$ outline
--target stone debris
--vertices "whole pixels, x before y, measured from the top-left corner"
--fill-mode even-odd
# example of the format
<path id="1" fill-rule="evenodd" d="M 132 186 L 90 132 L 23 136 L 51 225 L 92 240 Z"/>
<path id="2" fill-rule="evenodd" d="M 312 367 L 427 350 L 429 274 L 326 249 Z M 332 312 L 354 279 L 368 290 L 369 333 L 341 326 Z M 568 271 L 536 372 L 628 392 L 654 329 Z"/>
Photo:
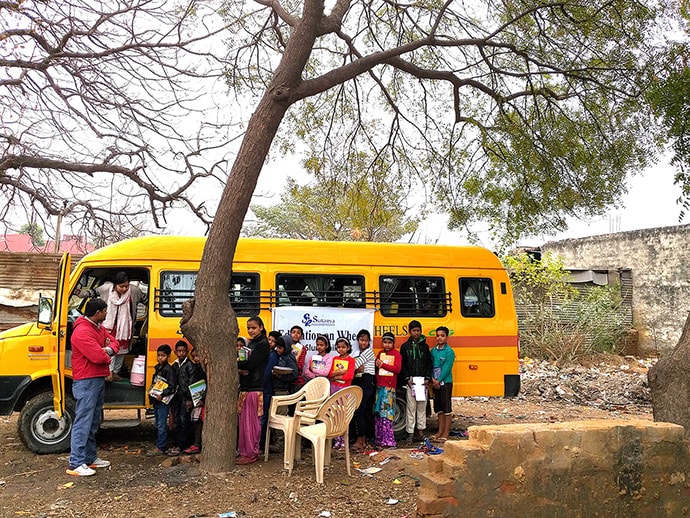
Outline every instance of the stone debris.
<path id="1" fill-rule="evenodd" d="M 656 362 L 655 358 L 639 358 L 627 357 L 614 357 L 588 366 L 582 365 L 559 366 L 553 362 L 526 358 L 521 361 L 521 390 L 518 398 L 538 399 L 555 402 L 559 400 L 574 404 L 593 407 L 605 410 L 640 409 L 651 409 L 651 393 L 648 385 L 647 372 Z"/>

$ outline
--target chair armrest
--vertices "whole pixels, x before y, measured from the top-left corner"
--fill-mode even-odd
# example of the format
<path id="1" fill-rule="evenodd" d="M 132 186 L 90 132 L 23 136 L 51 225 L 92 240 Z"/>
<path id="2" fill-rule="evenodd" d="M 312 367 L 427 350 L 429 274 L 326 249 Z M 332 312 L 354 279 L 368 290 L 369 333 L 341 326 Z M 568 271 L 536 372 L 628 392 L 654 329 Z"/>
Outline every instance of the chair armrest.
<path id="1" fill-rule="evenodd" d="M 273 415 L 279 406 L 287 406 L 298 403 L 299 401 L 303 399 L 304 395 L 303 391 L 298 391 L 297 393 L 279 396 L 272 396 L 271 400 L 271 404 L 269 412 L 269 415 Z"/>
<path id="2" fill-rule="evenodd" d="M 303 400 L 297 403 L 296 410 L 306 414 L 312 417 L 316 415 L 323 404 L 327 398 L 327 396 L 318 399 L 312 400 Z"/>

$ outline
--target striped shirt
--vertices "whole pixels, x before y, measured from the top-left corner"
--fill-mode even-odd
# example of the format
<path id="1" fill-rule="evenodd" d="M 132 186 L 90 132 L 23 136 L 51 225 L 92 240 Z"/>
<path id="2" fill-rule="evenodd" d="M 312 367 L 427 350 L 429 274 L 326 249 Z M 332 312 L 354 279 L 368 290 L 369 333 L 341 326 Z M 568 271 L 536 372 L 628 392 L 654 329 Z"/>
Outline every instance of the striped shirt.
<path id="1" fill-rule="evenodd" d="M 355 369 L 357 369 L 364 364 L 364 369 L 363 373 L 368 374 L 375 375 L 375 356 L 373 350 L 371 346 L 367 347 L 367 348 L 360 352 L 359 356 L 355 358 Z M 357 377 L 362 376 L 358 372 L 356 375 Z"/>

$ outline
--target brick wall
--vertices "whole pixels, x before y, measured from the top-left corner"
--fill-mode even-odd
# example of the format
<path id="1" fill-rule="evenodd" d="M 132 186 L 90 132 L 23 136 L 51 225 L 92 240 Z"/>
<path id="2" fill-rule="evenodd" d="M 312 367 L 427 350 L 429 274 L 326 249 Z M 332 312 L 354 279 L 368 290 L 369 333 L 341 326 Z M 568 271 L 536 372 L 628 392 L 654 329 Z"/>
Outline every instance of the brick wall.
<path id="1" fill-rule="evenodd" d="M 690 447 L 684 439 L 684 427 L 668 423 L 654 423 L 650 421 L 595 420 L 553 424 L 528 424 L 470 427 L 468 441 L 447 441 L 444 455 L 428 457 L 428 471 L 421 475 L 416 518 L 461 517 L 465 518 L 508 517 L 550 517 L 639 516 L 670 517 L 687 516 L 690 503 Z"/>
<path id="2" fill-rule="evenodd" d="M 565 260 L 565 266 L 569 269 L 592 269 L 615 270 L 628 268 L 632 270 L 633 321 L 638 333 L 639 353 L 644 354 L 668 352 L 674 348 L 679 338 L 690 307 L 690 264 L 687 251 L 690 241 L 690 225 L 648 229 L 546 243 L 541 249 L 562 256 Z"/>

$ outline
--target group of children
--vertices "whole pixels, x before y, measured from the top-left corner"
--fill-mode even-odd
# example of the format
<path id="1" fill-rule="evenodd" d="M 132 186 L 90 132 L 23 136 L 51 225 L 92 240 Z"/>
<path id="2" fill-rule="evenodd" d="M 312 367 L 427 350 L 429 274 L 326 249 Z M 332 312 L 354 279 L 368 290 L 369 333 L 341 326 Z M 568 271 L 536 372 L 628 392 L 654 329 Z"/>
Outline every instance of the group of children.
<path id="1" fill-rule="evenodd" d="M 393 426 L 396 404 L 396 391 L 400 381 L 407 391 L 406 429 L 409 441 L 422 438 L 426 427 L 426 408 L 429 395 L 433 393 L 434 409 L 438 416 L 439 430 L 432 440 L 445 441 L 449 436 L 452 411 L 452 368 L 454 361 L 454 352 L 447 343 L 449 330 L 442 325 L 435 330 L 435 345 L 430 348 L 421 332 L 421 323 L 413 319 L 408 326 L 410 336 L 398 352 L 396 348 L 396 338 L 390 331 L 382 335 L 382 351 L 374 355 L 370 331 L 363 329 L 356 335 L 360 353 L 352 358 L 352 345 L 348 339 L 340 337 L 335 342 L 335 355 L 328 336 L 317 335 L 315 352 L 308 352 L 303 340 L 303 329 L 297 325 L 292 327 L 289 334 L 282 336 L 276 330 L 266 334 L 261 320 L 255 316 L 248 321 L 249 344 L 242 337 L 237 341 L 241 388 L 243 376 L 248 376 L 252 367 L 260 362 L 249 362 L 257 357 L 254 350 L 251 326 L 258 326 L 259 333 L 265 334 L 269 352 L 263 367 L 262 408 L 257 440 L 253 431 L 256 425 L 240 419 L 240 444 L 244 443 L 243 438 L 251 437 L 252 444 L 240 448 L 239 464 L 247 464 L 256 460 L 261 449 L 268 448 L 282 451 L 280 444 L 264 444 L 271 396 L 296 392 L 305 383 L 316 377 L 326 377 L 330 381 L 332 394 L 343 388 L 354 384 L 362 387 L 363 397 L 351 423 L 351 436 L 355 438 L 351 448 L 355 451 L 363 451 L 366 446 L 366 437 L 373 428 L 375 446 L 384 448 L 397 446 Z M 338 438 L 335 443 L 336 448 L 344 446 Z"/>
<path id="2" fill-rule="evenodd" d="M 195 454 L 200 452 L 204 413 L 203 398 L 195 405 L 190 386 L 201 380 L 206 380 L 206 374 L 194 350 L 190 351 L 187 342 L 180 340 L 175 345 L 176 360 L 170 365 L 169 360 L 173 350 L 165 343 L 157 348 L 157 360 L 149 394 L 150 400 L 153 406 L 157 435 L 156 446 L 148 453 L 152 455 L 163 454 L 174 456 L 183 452 L 187 454 Z M 172 421 L 173 446 L 168 448 L 168 437 L 169 421 Z"/>
<path id="3" fill-rule="evenodd" d="M 331 345 L 328 336 L 320 335 L 316 338 L 316 351 L 309 353 L 303 342 L 303 329 L 296 324 L 286 336 L 274 331 L 267 333 L 260 317 L 251 317 L 247 322 L 248 341 L 241 337 L 237 341 L 238 371 L 240 379 L 240 391 L 238 401 L 238 465 L 254 463 L 264 448 L 283 449 L 279 444 L 264 444 L 271 399 L 274 395 L 294 393 L 310 380 L 319 376 L 329 378 L 332 394 L 352 384 L 362 387 L 363 397 L 351 423 L 352 451 L 364 451 L 369 430 L 373 428 L 375 447 L 397 447 L 393 427 L 398 380 L 406 391 L 406 429 L 409 441 L 422 440 L 426 425 L 426 409 L 429 396 L 433 394 L 434 410 L 438 415 L 439 431 L 431 440 L 445 441 L 449 438 L 452 410 L 452 372 L 455 356 L 447 342 L 449 331 L 444 325 L 435 329 L 435 346 L 429 348 L 418 320 L 408 323 L 409 337 L 398 352 L 395 337 L 390 331 L 382 334 L 382 349 L 376 356 L 373 351 L 370 331 L 363 329 L 357 334 L 360 355 L 352 357 L 352 344 L 345 338 L 338 338 L 335 343 L 336 354 L 331 354 Z M 170 348 L 167 344 L 158 347 L 158 361 L 152 381 L 162 380 L 168 384 L 160 393 L 150 396 L 153 404 L 158 436 L 154 453 L 199 453 L 201 446 L 201 432 L 203 420 L 203 405 L 194 407 L 189 386 L 206 376 L 198 361 L 189 359 L 187 342 L 178 341 L 175 348 L 177 359 L 169 365 Z M 170 411 L 174 417 L 173 433 L 175 446 L 167 448 L 168 416 Z M 344 446 L 341 441 L 336 440 L 335 448 Z"/>

